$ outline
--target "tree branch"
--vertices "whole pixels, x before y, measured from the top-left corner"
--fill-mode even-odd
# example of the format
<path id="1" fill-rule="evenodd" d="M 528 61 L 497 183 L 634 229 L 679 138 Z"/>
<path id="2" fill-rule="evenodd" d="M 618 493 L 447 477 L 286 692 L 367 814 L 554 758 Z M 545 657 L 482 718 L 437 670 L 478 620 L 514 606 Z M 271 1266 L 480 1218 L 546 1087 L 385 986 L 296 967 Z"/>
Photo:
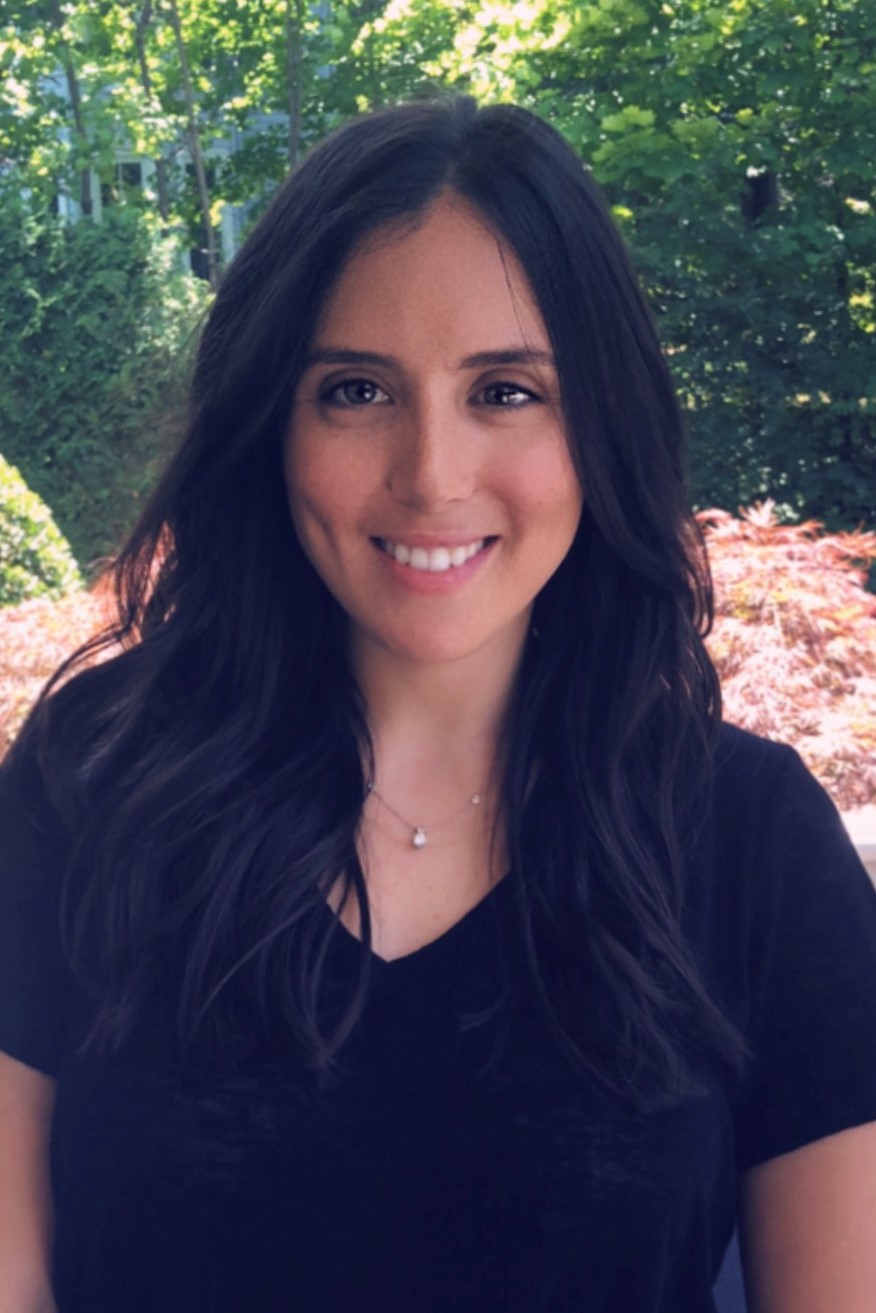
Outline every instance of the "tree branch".
<path id="1" fill-rule="evenodd" d="M 208 277 L 211 288 L 216 290 L 219 281 L 218 264 L 215 234 L 210 212 L 210 198 L 203 156 L 187 53 L 182 33 L 177 0 L 168 0 L 168 15 L 174 34 L 182 79 L 186 106 L 190 144 L 198 191 L 201 212 L 205 230 Z"/>

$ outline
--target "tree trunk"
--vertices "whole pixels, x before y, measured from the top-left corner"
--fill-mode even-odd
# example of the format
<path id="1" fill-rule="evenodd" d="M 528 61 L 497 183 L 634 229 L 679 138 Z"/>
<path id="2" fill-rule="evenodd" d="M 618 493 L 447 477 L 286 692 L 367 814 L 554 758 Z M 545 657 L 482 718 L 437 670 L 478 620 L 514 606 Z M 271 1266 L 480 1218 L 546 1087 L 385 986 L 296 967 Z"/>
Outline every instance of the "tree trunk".
<path id="1" fill-rule="evenodd" d="M 365 47 L 365 57 L 367 72 L 367 81 L 370 86 L 370 108 L 374 109 L 382 107 L 383 102 L 383 89 L 381 81 L 379 64 L 375 53 L 376 49 L 375 37 L 373 29 Z M 382 0 L 365 0 L 362 7 L 364 20 L 369 22 L 379 16 L 383 8 Z"/>
<path id="2" fill-rule="evenodd" d="M 154 103 L 152 81 L 147 61 L 145 43 L 146 33 L 153 16 L 152 0 L 146 0 L 135 25 L 135 40 L 142 85 L 148 101 Z M 159 155 L 155 161 L 159 213 L 164 225 L 169 225 L 169 195 L 166 160 Z"/>
<path id="3" fill-rule="evenodd" d="M 840 437 L 839 459 L 847 464 L 852 464 L 855 458 L 854 413 L 855 406 L 853 394 L 845 388 L 834 393 L 841 407 L 838 422 Z M 844 254 L 839 254 L 835 262 L 835 280 L 837 300 L 838 320 L 843 325 L 847 340 L 853 339 L 855 335 L 849 300 L 851 291 L 849 267 Z M 847 210 L 839 182 L 834 179 L 833 188 L 835 199 L 834 224 L 843 235 L 847 225 Z M 844 253 L 846 244 L 841 249 Z"/>
<path id="4" fill-rule="evenodd" d="M 78 79 L 69 46 L 64 33 L 64 18 L 61 8 L 60 0 L 50 0 L 49 11 L 54 26 L 58 34 L 62 52 L 62 61 L 72 110 L 75 133 L 79 140 L 86 158 L 88 150 L 89 142 L 82 111 L 82 100 Z M 91 217 L 93 210 L 90 181 L 90 168 L 86 165 L 80 172 L 80 206 L 83 216 Z"/>
<path id="5" fill-rule="evenodd" d="M 856 456 L 855 427 L 855 398 L 848 389 L 838 389 L 832 394 L 841 408 L 837 426 L 840 435 L 839 458 L 844 464 L 853 464 Z M 849 267 L 846 254 L 847 244 L 843 242 L 834 265 L 838 320 L 842 324 L 847 341 L 853 339 L 855 335 L 849 298 L 851 291 Z M 844 198 L 848 193 L 835 175 L 833 181 L 834 206 L 833 223 L 844 237 L 847 226 L 848 211 Z M 827 0 L 825 10 L 830 32 L 829 44 L 826 48 L 829 53 L 834 43 L 843 39 L 843 33 L 837 22 L 836 10 L 832 0 Z"/>
<path id="6" fill-rule="evenodd" d="M 286 46 L 289 125 L 288 136 L 288 162 L 290 169 L 296 165 L 300 152 L 302 101 L 302 69 L 303 29 L 305 10 L 304 0 L 286 0 Z"/>
<path id="7" fill-rule="evenodd" d="M 202 218 L 206 236 L 206 249 L 209 284 L 213 290 L 217 290 L 219 279 L 218 262 L 215 235 L 210 212 L 210 198 L 195 107 L 194 97 L 185 45 L 182 34 L 177 0 L 169 0 L 168 13 L 174 33 L 185 97 L 192 162 L 195 172 Z"/>

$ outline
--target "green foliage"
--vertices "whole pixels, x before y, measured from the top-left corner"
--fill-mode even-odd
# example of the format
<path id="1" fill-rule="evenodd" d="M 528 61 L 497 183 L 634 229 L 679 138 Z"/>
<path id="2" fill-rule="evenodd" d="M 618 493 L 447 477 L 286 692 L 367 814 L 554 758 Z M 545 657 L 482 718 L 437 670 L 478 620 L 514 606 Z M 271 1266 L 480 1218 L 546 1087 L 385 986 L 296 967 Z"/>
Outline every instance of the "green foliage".
<path id="1" fill-rule="evenodd" d="M 155 240 L 145 219 L 134 208 L 114 207 L 100 224 L 85 220 L 71 226 L 55 218 L 8 187 L 0 188 L 0 450 L 21 469 L 29 484 L 48 502 L 79 560 L 85 565 L 112 551 L 129 529 L 165 455 L 178 387 L 184 381 L 188 344 L 197 311 L 204 301 L 203 286 L 175 269 L 177 258 L 172 243 Z"/>
<path id="2" fill-rule="evenodd" d="M 314 6 L 305 0 L 174 0 L 193 77 L 200 144 L 218 149 L 208 200 L 214 222 L 226 202 L 246 206 L 248 221 L 259 212 L 294 158 L 343 119 L 369 107 L 451 86 L 486 99 L 520 100 L 559 127 L 594 170 L 626 235 L 649 295 L 686 410 L 692 441 L 692 477 L 697 504 L 732 507 L 771 495 L 787 515 L 813 515 L 831 525 L 876 524 L 876 204 L 872 165 L 876 152 L 876 36 L 872 0 L 548 0 L 340 0 Z M 85 165 L 110 183 L 119 149 L 161 162 L 166 195 L 147 193 L 143 201 L 196 246 L 204 209 L 184 166 L 190 132 L 168 4 L 144 0 L 68 0 L 62 7 L 7 0 L 0 26 L 0 71 L 9 94 L 0 100 L 0 155 L 34 196 L 79 195 Z M 67 92 L 71 75 L 81 90 L 78 120 Z"/>
<path id="3" fill-rule="evenodd" d="M 83 585 L 70 548 L 54 521 L 48 507 L 27 485 L 17 469 L 0 456 L 0 606 L 9 606 L 40 596 L 59 597 Z"/>
<path id="4" fill-rule="evenodd" d="M 876 30 L 868 0 L 689 0 L 661 4 L 616 0 L 574 5 L 556 0 L 533 0 L 525 6 L 482 4 L 495 20 L 470 26 L 441 64 L 447 80 L 487 95 L 526 102 L 564 132 L 594 169 L 632 246 L 635 264 L 644 278 L 687 412 L 692 440 L 694 489 L 699 504 L 733 506 L 770 494 L 790 512 L 805 512 L 831 523 L 876 523 L 876 213 L 872 161 L 876 156 Z M 775 178 L 775 193 L 760 214 L 752 212 L 755 188 Z M 515 29 L 495 21 L 498 12 L 512 10 L 522 19 Z M 403 8 L 410 18 L 419 6 L 411 0 Z"/>
<path id="5" fill-rule="evenodd" d="M 148 197 L 169 226 L 183 226 L 193 247 L 200 242 L 200 220 L 188 170 L 191 142 L 182 75 L 169 4 L 150 0 L 68 0 L 61 9 L 27 0 L 7 0 L 0 18 L 0 70 L 9 93 L 0 100 L 0 159 L 14 161 L 25 184 L 48 199 L 60 192 L 78 201 L 81 169 L 91 167 L 102 184 L 112 184 L 118 153 L 161 162 L 168 194 L 162 199 L 157 182 Z M 367 15 L 381 7 L 370 2 L 336 4 L 330 21 L 308 0 L 264 0 L 248 6 L 237 0 L 176 0 L 182 42 L 191 68 L 199 143 L 208 154 L 214 146 L 213 222 L 225 203 L 262 205 L 299 153 L 357 107 L 357 92 L 368 62 L 350 55 Z M 301 123 L 289 134 L 290 105 L 296 98 L 301 104 Z M 77 117 L 69 91 L 70 76 L 78 84 L 80 105 Z"/>

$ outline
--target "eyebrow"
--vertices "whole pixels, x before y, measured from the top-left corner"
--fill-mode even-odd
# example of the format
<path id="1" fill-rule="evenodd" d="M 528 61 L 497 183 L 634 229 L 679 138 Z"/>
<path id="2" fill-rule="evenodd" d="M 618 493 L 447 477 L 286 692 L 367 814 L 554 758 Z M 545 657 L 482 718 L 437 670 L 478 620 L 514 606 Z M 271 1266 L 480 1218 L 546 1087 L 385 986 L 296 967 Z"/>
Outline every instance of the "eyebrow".
<path id="1" fill-rule="evenodd" d="M 555 359 L 549 351 L 533 348 L 509 348 L 501 350 L 479 352 L 463 358 L 459 365 L 460 369 L 484 368 L 509 365 L 541 364 L 556 369 Z M 309 354 L 304 363 L 306 369 L 318 364 L 368 365 L 399 369 L 402 363 L 396 358 L 379 353 L 353 350 L 344 348 L 325 347 L 315 350 Z"/>

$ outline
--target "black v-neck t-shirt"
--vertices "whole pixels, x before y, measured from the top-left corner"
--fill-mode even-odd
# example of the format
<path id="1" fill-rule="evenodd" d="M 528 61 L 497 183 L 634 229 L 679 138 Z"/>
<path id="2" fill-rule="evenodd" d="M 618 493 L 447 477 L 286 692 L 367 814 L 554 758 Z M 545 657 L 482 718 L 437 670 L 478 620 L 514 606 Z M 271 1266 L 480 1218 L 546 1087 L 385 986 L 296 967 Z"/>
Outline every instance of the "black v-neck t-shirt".
<path id="1" fill-rule="evenodd" d="M 34 782 L 23 765 L 0 770 L 0 1048 L 59 1080 L 51 1150 L 56 1222 L 54 1275 L 58 1313 L 337 1313 L 355 1307 L 401 1313 L 713 1313 L 711 1290 L 734 1226 L 738 1183 L 746 1168 L 837 1131 L 876 1119 L 876 894 L 829 800 L 792 751 L 725 728 L 717 754 L 713 796 L 690 875 L 685 930 L 711 993 L 747 1039 L 755 1055 L 743 1083 L 729 1085 L 710 1075 L 705 1093 L 654 1115 L 634 1115 L 595 1091 L 564 1059 L 535 1006 L 515 934 L 514 883 L 506 878 L 450 930 L 418 951 L 388 963 L 375 957 L 372 987 L 362 1021 L 342 1050 L 339 1074 L 322 1091 L 279 1046 L 243 1064 L 217 1059 L 209 1069 L 179 1066 L 157 1020 L 149 1017 L 113 1057 L 76 1056 L 88 1012 L 78 999 L 59 947 L 56 877 L 61 863 Z M 330 966 L 340 982 L 355 972 L 362 945 L 338 923 Z"/>

